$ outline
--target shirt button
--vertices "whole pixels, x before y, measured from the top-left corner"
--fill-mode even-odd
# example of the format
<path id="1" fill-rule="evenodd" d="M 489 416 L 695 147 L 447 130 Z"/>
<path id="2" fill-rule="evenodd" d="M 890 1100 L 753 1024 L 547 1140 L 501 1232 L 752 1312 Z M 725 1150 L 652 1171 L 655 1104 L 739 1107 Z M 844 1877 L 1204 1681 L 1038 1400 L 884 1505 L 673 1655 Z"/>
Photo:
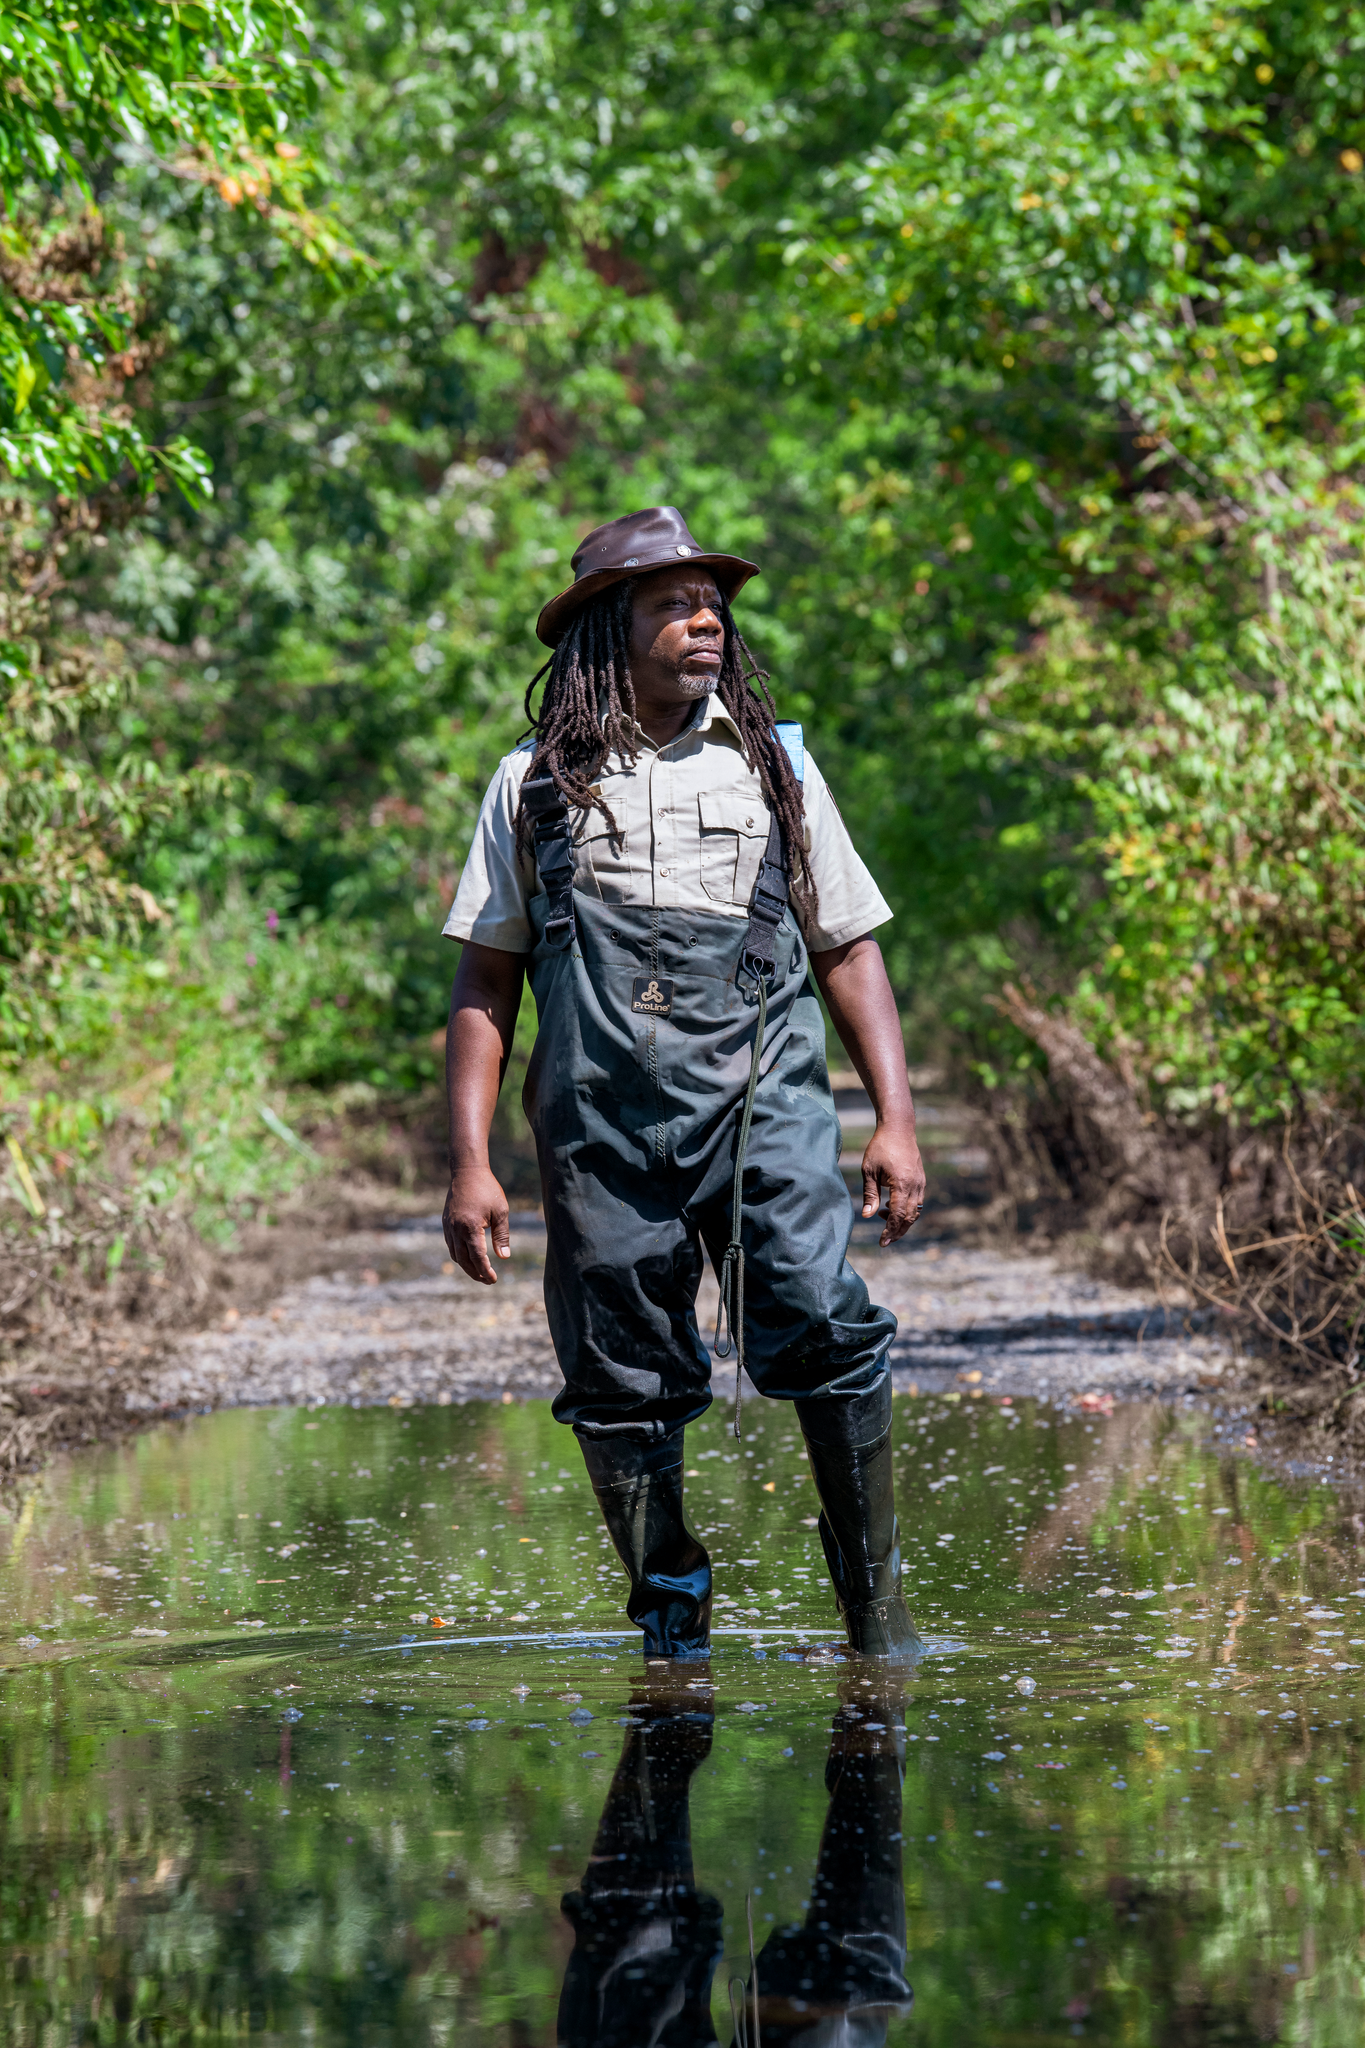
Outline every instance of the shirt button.
<path id="1" fill-rule="evenodd" d="M 660 867 L 659 871 L 660 877 L 667 877 L 669 870 L 665 867 Z"/>
<path id="2" fill-rule="evenodd" d="M 751 827 L 754 821 L 752 816 L 748 816 L 746 819 L 746 826 Z"/>

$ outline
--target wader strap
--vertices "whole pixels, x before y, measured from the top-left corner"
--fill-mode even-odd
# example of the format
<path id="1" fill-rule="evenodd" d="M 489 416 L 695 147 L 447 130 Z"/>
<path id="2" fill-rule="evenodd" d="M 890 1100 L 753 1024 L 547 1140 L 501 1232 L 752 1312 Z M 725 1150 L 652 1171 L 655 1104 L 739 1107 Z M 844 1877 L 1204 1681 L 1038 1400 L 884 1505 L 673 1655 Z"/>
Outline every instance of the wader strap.
<path id="1" fill-rule="evenodd" d="M 545 939 L 558 949 L 571 945 L 576 937 L 573 904 L 574 863 L 567 806 L 552 777 L 547 775 L 523 780 L 520 799 L 533 823 L 534 852 L 538 873 L 548 899 L 549 911 L 545 927 Z"/>
<path id="2" fill-rule="evenodd" d="M 744 1254 L 741 1240 L 743 1175 L 765 1034 L 767 995 L 767 979 L 758 975 L 758 1015 L 750 1073 L 742 1110 L 736 1152 L 733 1188 L 731 1237 L 721 1265 L 714 1354 L 721 1358 L 736 1355 L 736 1384 L 733 1434 L 738 1441 L 741 1437 L 742 1381 L 745 1363 L 744 1328 Z"/>
<path id="3" fill-rule="evenodd" d="M 767 844 L 751 898 L 748 924 L 740 955 L 740 966 L 749 970 L 759 982 L 774 971 L 776 933 L 788 907 L 790 890 L 788 870 L 781 828 L 775 816 L 771 819 Z"/>

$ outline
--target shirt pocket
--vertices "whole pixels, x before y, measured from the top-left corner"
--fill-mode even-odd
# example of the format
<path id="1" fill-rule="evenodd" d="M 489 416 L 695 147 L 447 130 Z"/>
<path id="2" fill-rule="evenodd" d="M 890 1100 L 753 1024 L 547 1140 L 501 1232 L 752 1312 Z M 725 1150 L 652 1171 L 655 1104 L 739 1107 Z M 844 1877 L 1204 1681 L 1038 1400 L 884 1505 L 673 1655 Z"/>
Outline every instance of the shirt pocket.
<path id="1" fill-rule="evenodd" d="M 622 819 L 622 807 L 619 800 L 611 806 L 620 828 L 614 837 L 611 826 L 599 807 L 577 815 L 572 835 L 575 864 L 575 883 L 580 890 L 603 901 L 623 903 L 632 900 L 632 878 L 627 829 Z"/>
<path id="2" fill-rule="evenodd" d="M 699 799 L 700 880 L 705 894 L 716 902 L 747 904 L 751 897 L 767 841 L 770 820 L 765 805 L 753 797 L 732 793 L 701 793 Z"/>

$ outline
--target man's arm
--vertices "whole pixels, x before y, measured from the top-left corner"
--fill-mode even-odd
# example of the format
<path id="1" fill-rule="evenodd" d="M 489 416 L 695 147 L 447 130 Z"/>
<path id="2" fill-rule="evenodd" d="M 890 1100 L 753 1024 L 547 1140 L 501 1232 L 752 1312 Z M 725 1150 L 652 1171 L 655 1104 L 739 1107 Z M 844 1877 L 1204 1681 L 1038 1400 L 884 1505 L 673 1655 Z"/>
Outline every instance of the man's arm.
<path id="1" fill-rule="evenodd" d="M 511 1050 L 523 984 L 524 956 L 471 942 L 465 942 L 453 987 L 447 1034 L 447 1078 L 451 1180 L 443 1217 L 444 1236 L 453 1260 L 473 1279 L 493 1285 L 497 1278 L 486 1252 L 485 1231 L 491 1228 L 495 1252 L 500 1259 L 510 1257 L 509 1213 L 506 1195 L 490 1169 L 488 1138 L 499 1090 Z"/>
<path id="2" fill-rule="evenodd" d="M 862 1159 L 864 1218 L 877 1214 L 882 1186 L 888 1191 L 886 1222 L 879 1242 L 885 1247 L 901 1238 L 915 1223 L 924 1198 L 926 1179 L 917 1140 L 899 1016 L 878 943 L 867 934 L 844 945 L 811 955 L 811 964 L 840 1039 L 872 1101 L 878 1123 Z"/>

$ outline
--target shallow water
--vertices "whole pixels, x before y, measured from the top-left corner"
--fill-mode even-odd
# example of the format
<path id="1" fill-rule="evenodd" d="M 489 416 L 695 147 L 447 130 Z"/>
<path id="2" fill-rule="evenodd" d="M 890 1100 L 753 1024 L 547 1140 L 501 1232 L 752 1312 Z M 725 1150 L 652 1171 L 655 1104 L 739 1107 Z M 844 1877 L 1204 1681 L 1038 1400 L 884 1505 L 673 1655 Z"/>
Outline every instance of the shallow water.
<path id="1" fill-rule="evenodd" d="M 1361 2034 L 1365 1911 L 1358 1712 L 1365 1615 L 1358 1522 L 1325 1484 L 1281 1485 L 1214 1446 L 1205 1419 L 1151 1406 L 1083 1420 L 1025 1403 L 897 1399 L 898 1486 L 913 1607 L 934 1653 L 901 1685 L 840 1659 L 806 1471 L 789 1411 L 753 1400 L 739 1449 L 718 1406 L 688 1437 L 689 1507 L 717 1562 L 717 1640 L 710 1670 L 647 1675 L 572 1439 L 538 1403 L 421 1410 L 234 1411 L 154 1430 L 124 1446 L 55 1466 L 0 1526 L 0 1757 L 0 2040 L 29 2043 L 232 2037 L 359 2043 L 730 2043 L 754 1934 L 763 2043 L 1355 2043 Z"/>

